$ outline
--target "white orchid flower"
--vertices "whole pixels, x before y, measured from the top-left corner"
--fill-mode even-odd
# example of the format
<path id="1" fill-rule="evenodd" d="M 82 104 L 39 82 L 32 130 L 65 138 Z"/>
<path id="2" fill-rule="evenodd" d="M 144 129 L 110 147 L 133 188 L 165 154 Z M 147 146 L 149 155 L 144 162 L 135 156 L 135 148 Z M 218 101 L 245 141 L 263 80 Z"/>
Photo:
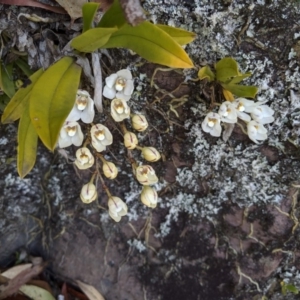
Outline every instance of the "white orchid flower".
<path id="1" fill-rule="evenodd" d="M 79 148 L 76 152 L 76 158 L 75 162 L 74 162 L 77 167 L 82 170 L 90 168 L 94 163 L 94 158 L 89 149 L 85 147 L 81 147 L 83 148 Z"/>
<path id="2" fill-rule="evenodd" d="M 220 124 L 221 118 L 221 117 L 219 114 L 211 112 L 209 112 L 202 123 L 202 127 L 203 131 L 204 131 L 211 134 L 212 136 L 219 137 L 221 134 L 222 129 Z"/>
<path id="3" fill-rule="evenodd" d="M 232 102 L 228 101 L 226 101 L 222 103 L 219 109 L 218 113 L 220 116 L 222 121 L 226 123 L 236 123 L 237 121 L 237 111 L 235 106 Z"/>
<path id="4" fill-rule="evenodd" d="M 76 122 L 70 122 L 66 121 L 61 130 L 59 135 L 58 144 L 60 148 L 64 148 L 72 145 L 72 144 L 76 146 L 81 146 L 84 138 L 80 125 Z"/>
<path id="5" fill-rule="evenodd" d="M 259 106 L 255 106 L 251 112 L 251 117 L 257 122 L 261 124 L 265 124 L 272 123 L 274 120 L 273 113 L 274 115 L 274 110 L 267 105 L 257 105 Z"/>
<path id="6" fill-rule="evenodd" d="M 109 99 L 115 99 L 113 98 L 123 99 L 127 102 L 129 100 L 133 92 L 134 88 L 132 77 L 132 75 L 130 71 L 126 69 L 123 69 L 119 71 L 118 72 L 111 75 L 105 79 L 106 84 L 103 91 L 103 96 L 104 96 Z"/>
<path id="7" fill-rule="evenodd" d="M 151 166 L 147 165 L 142 165 L 136 168 L 136 177 L 139 182 L 143 185 L 149 185 L 154 184 L 158 182 L 158 179 L 153 168 Z"/>
<path id="8" fill-rule="evenodd" d="M 77 93 L 75 102 L 74 106 L 69 115 L 67 118 L 67 121 L 77 121 L 80 119 L 85 123 L 91 123 L 93 120 L 95 115 L 94 106 L 94 102 L 87 91 L 82 90 L 78 90 Z"/>
<path id="9" fill-rule="evenodd" d="M 94 148 L 95 148 L 97 152 L 101 152 L 106 149 L 106 146 L 111 145 L 113 141 L 113 138 L 111 133 L 108 128 L 101 124 L 97 124 L 91 127 L 91 134 L 92 144 Z"/>
<path id="10" fill-rule="evenodd" d="M 126 204 L 120 198 L 115 196 L 111 196 L 110 198 L 109 196 L 108 202 L 109 214 L 112 219 L 117 222 L 121 221 L 121 217 L 126 215 L 128 209 Z"/>
<path id="11" fill-rule="evenodd" d="M 233 105 L 235 106 L 238 118 L 239 118 L 244 121 L 248 122 L 252 119 L 251 118 L 247 113 L 253 112 L 252 111 L 255 106 L 256 105 L 254 101 L 243 98 L 236 98 L 238 99 L 234 100 Z"/>
<path id="12" fill-rule="evenodd" d="M 111 103 L 111 115 L 116 122 L 120 122 L 124 120 L 125 119 L 130 117 L 130 109 L 127 103 L 124 99 L 113 99 Z"/>
<path id="13" fill-rule="evenodd" d="M 143 188 L 141 194 L 141 199 L 142 203 L 148 207 L 153 208 L 155 208 L 157 204 L 158 199 L 158 195 L 155 189 L 149 186 L 143 186 Z"/>
<path id="14" fill-rule="evenodd" d="M 267 139 L 267 129 L 260 123 L 254 120 L 251 120 L 247 125 L 247 132 L 249 137 L 253 142 L 258 143 L 260 143 L 257 141 L 262 141 Z"/>

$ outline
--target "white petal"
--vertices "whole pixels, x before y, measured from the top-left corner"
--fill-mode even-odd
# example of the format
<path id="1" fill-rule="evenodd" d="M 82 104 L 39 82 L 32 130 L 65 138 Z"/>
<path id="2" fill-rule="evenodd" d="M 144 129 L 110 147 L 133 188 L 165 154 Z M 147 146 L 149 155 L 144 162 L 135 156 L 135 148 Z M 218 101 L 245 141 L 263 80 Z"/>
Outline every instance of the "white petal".
<path id="1" fill-rule="evenodd" d="M 105 79 L 106 85 L 110 88 L 114 88 L 115 83 L 117 78 L 118 78 L 118 75 L 116 74 L 111 74 L 110 76 Z"/>
<path id="2" fill-rule="evenodd" d="M 80 119 L 81 115 L 81 111 L 79 110 L 78 109 L 76 105 L 75 105 L 70 113 L 67 118 L 66 121 L 70 122 L 73 121 L 78 121 Z"/>
<path id="3" fill-rule="evenodd" d="M 127 69 L 123 69 L 117 72 L 117 76 L 122 77 L 128 80 L 131 80 L 132 79 L 132 75 L 130 71 Z"/>
<path id="4" fill-rule="evenodd" d="M 133 82 L 132 80 L 128 80 L 126 83 L 125 89 L 123 91 L 124 95 L 131 96 L 133 92 L 134 88 Z"/>
<path id="5" fill-rule="evenodd" d="M 126 101 L 130 100 L 131 96 L 132 95 L 126 95 L 122 92 L 117 92 L 116 94 L 116 98 L 125 100 Z"/>
<path id="6" fill-rule="evenodd" d="M 106 148 L 102 143 L 94 141 L 95 140 L 92 140 L 92 144 L 94 148 L 95 148 L 97 152 L 101 152 L 105 150 Z"/>
<path id="7" fill-rule="evenodd" d="M 68 137 L 63 138 L 59 137 L 58 144 L 60 148 L 63 148 L 68 147 L 72 145 L 72 142 L 71 138 L 67 136 Z"/>
<path id="8" fill-rule="evenodd" d="M 93 120 L 95 115 L 94 105 L 94 101 L 91 99 L 89 99 L 87 106 L 83 112 L 82 112 L 81 116 L 81 120 L 85 123 L 87 124 L 92 123 Z"/>
<path id="9" fill-rule="evenodd" d="M 83 142 L 84 137 L 82 132 L 79 126 L 78 127 L 76 134 L 72 137 L 72 143 L 76 146 L 81 146 Z"/>
<path id="10" fill-rule="evenodd" d="M 116 93 L 115 89 L 111 88 L 110 88 L 106 85 L 104 88 L 103 92 L 103 96 L 109 99 L 114 99 L 116 94 Z"/>
<path id="11" fill-rule="evenodd" d="M 244 121 L 249 122 L 250 122 L 251 118 L 247 113 L 237 111 L 239 112 L 237 112 L 238 118 L 239 118 Z"/>
<path id="12" fill-rule="evenodd" d="M 211 135 L 217 137 L 221 136 L 221 133 L 222 129 L 220 123 L 216 123 L 210 132 Z"/>

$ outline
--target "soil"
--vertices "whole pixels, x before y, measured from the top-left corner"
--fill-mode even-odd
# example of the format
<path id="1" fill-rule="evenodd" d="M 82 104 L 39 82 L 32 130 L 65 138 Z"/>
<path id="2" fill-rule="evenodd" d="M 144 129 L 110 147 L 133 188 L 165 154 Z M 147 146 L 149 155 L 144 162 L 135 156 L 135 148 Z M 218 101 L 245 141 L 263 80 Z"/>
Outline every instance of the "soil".
<path id="1" fill-rule="evenodd" d="M 58 288 L 65 281 L 71 284 L 77 279 L 92 285 L 102 293 L 106 300 L 156 300 L 187 299 L 191 300 L 268 299 L 299 299 L 293 292 L 283 295 L 282 284 L 291 284 L 300 290 L 299 258 L 300 254 L 299 201 L 300 176 L 299 127 L 300 99 L 298 87 L 300 81 L 299 66 L 300 9 L 297 1 L 224 1 L 172 1 L 146 0 L 141 3 L 152 21 L 181 27 L 195 32 L 198 38 L 185 49 L 195 63 L 196 70 L 170 70 L 147 62 L 119 48 L 102 53 L 101 64 L 104 78 L 114 72 L 128 67 L 132 72 L 137 90 L 130 101 L 132 111 L 145 114 L 150 124 L 148 131 L 138 134 L 140 144 L 156 147 L 162 154 L 162 160 L 151 164 L 159 177 L 157 188 L 160 200 L 156 209 L 144 208 L 139 198 L 141 187 L 133 177 L 128 153 L 123 149 L 121 132 L 107 112 L 96 116 L 95 122 L 101 122 L 110 129 L 114 137 L 114 142 L 105 153 L 105 157 L 116 164 L 120 171 L 117 179 L 105 182 L 111 193 L 123 199 L 128 204 L 129 214 L 116 224 L 107 214 L 107 197 L 102 186 L 98 184 L 98 200 L 90 204 L 83 204 L 79 196 L 82 185 L 88 182 L 91 176 L 89 171 L 79 172 L 64 156 L 73 157 L 77 147 L 69 147 L 65 153 L 57 151 L 51 153 L 40 143 L 36 166 L 24 180 L 18 177 L 16 169 L 17 124 L 0 125 L 1 172 L 0 189 L 0 267 L 4 268 L 15 264 L 17 254 L 25 252 L 33 256 L 41 256 L 49 263 L 44 275 Z M 200 66 L 213 63 L 225 56 L 232 56 L 238 61 L 243 72 L 250 71 L 254 73 L 245 83 L 259 86 L 258 100 L 266 101 L 275 111 L 275 123 L 268 125 L 269 139 L 256 146 L 237 124 L 228 140 L 212 137 L 202 131 L 201 124 L 210 107 L 210 88 L 205 82 L 193 81 Z M 36 8 L 1 5 L 0 28 L 10 34 L 12 44 L 3 49 L 3 57 L 7 57 L 8 48 L 13 46 L 28 53 L 30 66 L 34 69 L 48 66 L 59 57 L 66 42 L 80 31 L 81 19 L 71 25 L 68 15 L 59 15 Z M 52 23 L 34 23 L 22 17 L 22 24 L 17 17 L 20 13 L 35 14 L 52 18 Z M 87 78 L 83 77 L 82 87 L 92 92 L 92 88 Z M 144 161 L 136 150 L 133 154 L 136 161 Z M 27 36 L 27 42 L 21 45 L 20 36 Z M 108 112 L 110 101 L 104 100 L 104 106 Z"/>

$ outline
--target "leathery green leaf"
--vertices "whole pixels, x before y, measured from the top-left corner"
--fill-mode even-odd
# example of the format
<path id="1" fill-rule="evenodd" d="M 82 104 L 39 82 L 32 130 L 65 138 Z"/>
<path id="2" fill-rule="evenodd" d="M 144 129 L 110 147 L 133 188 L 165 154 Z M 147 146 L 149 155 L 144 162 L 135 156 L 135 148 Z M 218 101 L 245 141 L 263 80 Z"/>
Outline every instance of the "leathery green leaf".
<path id="1" fill-rule="evenodd" d="M 16 65 L 22 70 L 25 75 L 29 77 L 30 76 L 34 73 L 30 68 L 27 62 L 21 58 L 19 57 L 15 62 Z"/>
<path id="2" fill-rule="evenodd" d="M 30 93 L 34 85 L 40 77 L 42 75 L 43 71 L 44 70 L 40 69 L 28 78 L 31 82 L 32 83 L 26 86 L 27 87 L 22 87 L 18 90 L 5 108 L 1 120 L 2 123 L 8 123 L 13 122 L 21 117 L 22 114 L 27 105 Z"/>
<path id="3" fill-rule="evenodd" d="M 246 78 L 250 77 L 252 74 L 251 72 L 247 72 L 249 73 L 242 74 L 238 76 L 236 76 L 229 81 L 230 84 L 235 84 L 240 82 Z"/>
<path id="4" fill-rule="evenodd" d="M 158 24 L 155 25 L 155 26 L 161 29 L 171 36 L 177 43 L 181 45 L 185 45 L 191 42 L 196 38 L 196 34 L 192 32 L 188 31 L 178 28 L 166 25 Z"/>
<path id="5" fill-rule="evenodd" d="M 83 32 L 85 32 L 86 31 L 92 27 L 92 23 L 94 19 L 96 13 L 99 7 L 99 3 L 89 2 L 90 3 L 85 3 L 82 7 L 83 25 Z"/>
<path id="6" fill-rule="evenodd" d="M 215 75 L 211 70 L 209 66 L 205 66 L 201 68 L 198 72 L 198 76 L 200 80 L 202 80 L 206 78 L 210 82 L 214 80 L 215 79 Z"/>
<path id="7" fill-rule="evenodd" d="M 23 113 L 19 123 L 18 132 L 18 144 L 17 165 L 18 173 L 21 178 L 24 178 L 31 170 L 34 166 L 36 159 L 37 146 L 38 136 L 32 123 L 30 118 L 29 111 L 29 107 L 27 107 Z"/>
<path id="8" fill-rule="evenodd" d="M 233 94 L 239 97 L 244 97 L 255 98 L 256 95 L 258 91 L 258 88 L 255 86 L 249 86 L 234 84 L 225 84 L 221 83 L 221 84 L 224 89 L 229 91 Z"/>
<path id="9" fill-rule="evenodd" d="M 232 58 L 230 57 L 226 57 L 222 59 L 215 65 L 216 72 L 216 76 L 217 80 L 222 81 L 220 82 L 225 82 L 227 79 L 240 75 L 239 71 L 238 70 L 238 65 L 236 61 Z"/>
<path id="10" fill-rule="evenodd" d="M 117 31 L 111 35 L 109 41 L 101 48 L 109 48 L 122 47 L 130 49 L 149 61 L 175 68 L 193 68 L 193 63 L 187 54 L 178 43 L 173 40 L 166 32 L 147 21 L 146 21 L 134 27 L 126 24 Z"/>
<path id="11" fill-rule="evenodd" d="M 117 26 L 116 28 L 94 28 L 87 31 L 73 39 L 71 43 L 71 46 L 75 49 L 81 52 L 87 52 L 89 53 L 94 51 L 99 48 L 100 48 L 107 43 L 112 34 L 118 30 Z"/>
<path id="12" fill-rule="evenodd" d="M 64 57 L 46 70 L 33 88 L 30 97 L 30 114 L 31 120 L 40 138 L 46 147 L 52 151 L 54 150 L 59 134 L 61 128 L 64 122 L 71 110 L 74 104 L 81 74 L 81 67 L 75 63 L 73 59 L 69 57 Z"/>
<path id="13" fill-rule="evenodd" d="M 119 2 L 119 0 L 114 0 L 113 4 L 110 7 L 107 11 L 103 16 L 97 26 L 98 27 L 106 27 L 104 28 L 115 27 L 115 26 L 119 27 L 123 26 L 126 22 L 126 20 L 121 6 Z"/>
<path id="14" fill-rule="evenodd" d="M 4 92 L 5 94 L 11 98 L 12 98 L 15 93 L 15 87 L 13 79 L 13 68 L 12 64 L 9 64 L 5 66 L 1 63 L 0 64 L 0 87 Z"/>

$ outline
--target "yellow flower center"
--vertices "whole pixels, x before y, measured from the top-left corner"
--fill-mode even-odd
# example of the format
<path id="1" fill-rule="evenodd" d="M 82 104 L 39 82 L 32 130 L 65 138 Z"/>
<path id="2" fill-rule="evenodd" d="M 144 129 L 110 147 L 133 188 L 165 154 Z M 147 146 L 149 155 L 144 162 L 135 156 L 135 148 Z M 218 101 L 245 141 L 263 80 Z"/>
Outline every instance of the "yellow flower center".
<path id="1" fill-rule="evenodd" d="M 242 112 L 246 109 L 245 108 L 243 104 L 241 103 L 239 103 L 237 107 L 238 110 Z"/>
<path id="2" fill-rule="evenodd" d="M 216 119 L 212 119 L 210 117 L 208 120 L 208 126 L 210 127 L 214 127 L 215 123 L 216 123 Z"/>
<path id="3" fill-rule="evenodd" d="M 118 91 L 122 91 L 126 84 L 126 80 L 124 78 L 120 77 L 118 78 L 117 79 L 115 85 L 116 90 Z"/>
<path id="4" fill-rule="evenodd" d="M 124 106 L 122 102 L 123 101 L 118 100 L 116 101 L 115 102 L 114 107 L 118 114 L 122 114 L 124 111 Z"/>
<path id="5" fill-rule="evenodd" d="M 100 141 L 104 140 L 105 139 L 105 135 L 104 130 L 97 130 L 96 132 L 95 130 L 94 136 Z"/>
<path id="6" fill-rule="evenodd" d="M 72 137 L 76 134 L 77 129 L 76 126 L 67 126 L 66 129 L 65 129 L 69 136 Z"/>
<path id="7" fill-rule="evenodd" d="M 88 100 L 87 102 L 87 97 L 85 96 L 79 96 L 79 98 L 78 96 L 76 100 L 77 108 L 80 110 L 84 110 L 86 108 L 87 104 Z"/>
<path id="8" fill-rule="evenodd" d="M 79 159 L 81 164 L 83 165 L 89 162 L 89 156 L 83 152 L 81 152 Z"/>

